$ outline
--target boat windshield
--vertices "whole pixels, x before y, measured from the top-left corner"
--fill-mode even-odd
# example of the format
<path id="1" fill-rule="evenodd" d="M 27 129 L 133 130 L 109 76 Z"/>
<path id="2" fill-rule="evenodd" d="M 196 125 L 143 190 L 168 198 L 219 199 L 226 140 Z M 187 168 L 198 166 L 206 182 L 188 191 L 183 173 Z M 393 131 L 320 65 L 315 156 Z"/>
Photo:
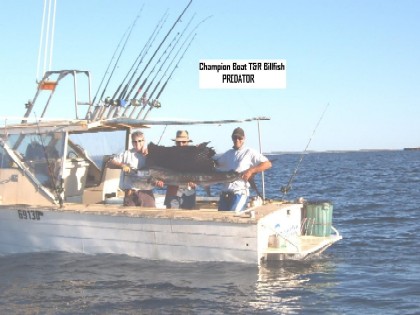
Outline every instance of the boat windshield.
<path id="1" fill-rule="evenodd" d="M 51 133 L 41 134 L 29 134 L 19 135 L 13 134 L 9 136 L 7 141 L 9 146 L 18 159 L 22 162 L 24 162 L 30 171 L 43 186 L 50 188 L 56 188 L 59 179 L 64 149 L 64 133 L 52 132 Z M 8 157 L 7 165 L 3 161 L 2 166 L 9 167 L 13 160 Z"/>
<path id="2" fill-rule="evenodd" d="M 103 168 L 104 157 L 108 157 L 119 153 L 123 151 L 125 146 L 125 141 L 126 135 L 125 131 L 115 131 L 109 132 L 102 132 L 80 133 L 70 134 L 69 137 L 68 157 L 71 157 L 78 152 L 74 149 L 82 150 L 85 155 L 101 169 Z"/>

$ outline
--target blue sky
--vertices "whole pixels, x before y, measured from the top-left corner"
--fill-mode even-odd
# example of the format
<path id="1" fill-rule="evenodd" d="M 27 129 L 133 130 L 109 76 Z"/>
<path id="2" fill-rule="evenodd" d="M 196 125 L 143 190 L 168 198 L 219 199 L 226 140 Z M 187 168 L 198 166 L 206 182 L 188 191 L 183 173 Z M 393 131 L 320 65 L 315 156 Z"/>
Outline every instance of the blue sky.
<path id="1" fill-rule="evenodd" d="M 193 24 L 211 15 L 212 17 L 200 26 L 195 39 L 161 97 L 162 107 L 151 112 L 149 119 L 241 119 L 259 116 L 269 116 L 272 120 L 260 123 L 263 151 L 303 151 L 307 144 L 325 108 L 329 106 L 310 143 L 309 150 L 397 149 L 420 146 L 420 2 L 415 0 L 322 0 L 318 1 L 302 0 L 290 1 L 264 0 L 258 1 L 194 0 L 178 30 L 182 30 L 191 15 L 196 14 Z M 166 32 L 186 5 L 189 0 L 117 0 L 57 0 L 57 9 L 52 70 L 75 69 L 91 71 L 95 93 L 120 39 L 144 3 L 144 8 L 110 83 L 108 95 L 113 94 L 146 42 L 163 13 L 168 9 L 169 16 L 162 35 Z M 2 40 L 0 97 L 2 105 L 2 116 L 22 116 L 25 111 L 24 104 L 34 96 L 43 5 L 43 0 L 15 1 L 1 1 L 0 8 L 0 33 Z M 200 59 L 285 59 L 287 63 L 287 88 L 279 90 L 199 90 L 198 65 Z M 231 147 L 230 134 L 236 125 L 187 127 L 194 142 L 210 141 L 219 153 Z M 247 123 L 242 125 L 246 132 L 248 145 L 258 148 L 257 123 Z M 50 117 L 61 117 L 74 115 L 72 102 L 51 108 Z M 165 131 L 161 144 L 172 145 L 172 139 L 178 127 L 170 126 Z M 164 127 L 154 127 L 147 131 L 148 140 L 158 142 Z"/>

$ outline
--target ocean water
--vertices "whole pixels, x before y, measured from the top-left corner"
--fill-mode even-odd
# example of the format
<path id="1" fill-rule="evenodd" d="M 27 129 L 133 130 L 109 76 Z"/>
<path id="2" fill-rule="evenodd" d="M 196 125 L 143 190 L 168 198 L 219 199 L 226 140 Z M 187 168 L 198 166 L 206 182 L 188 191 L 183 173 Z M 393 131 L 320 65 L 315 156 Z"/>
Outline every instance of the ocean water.
<path id="1" fill-rule="evenodd" d="M 314 153 L 305 155 L 292 184 L 292 190 L 284 197 L 291 199 L 302 197 L 309 200 L 330 200 L 334 205 L 334 225 L 344 238 L 319 256 L 305 261 L 272 263 L 261 266 L 227 263 L 179 263 L 143 260 L 122 255 L 85 255 L 62 253 L 47 253 L 6 255 L 0 256 L 0 314 L 420 314 L 420 151 L 382 151 L 384 152 Z M 273 161 L 273 168 L 265 174 L 267 198 L 278 198 L 282 196 L 280 188 L 286 185 L 301 156 L 296 154 L 269 156 Z"/>

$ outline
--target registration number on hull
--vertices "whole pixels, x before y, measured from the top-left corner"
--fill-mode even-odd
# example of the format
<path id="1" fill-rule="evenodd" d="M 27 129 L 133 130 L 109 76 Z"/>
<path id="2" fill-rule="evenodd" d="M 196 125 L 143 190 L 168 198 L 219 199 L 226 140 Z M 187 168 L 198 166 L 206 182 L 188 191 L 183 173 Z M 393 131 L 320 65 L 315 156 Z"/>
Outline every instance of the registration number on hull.
<path id="1" fill-rule="evenodd" d="M 34 210 L 17 210 L 18 215 L 19 219 L 28 220 L 35 220 L 39 221 L 43 215 L 43 213 L 42 211 Z"/>

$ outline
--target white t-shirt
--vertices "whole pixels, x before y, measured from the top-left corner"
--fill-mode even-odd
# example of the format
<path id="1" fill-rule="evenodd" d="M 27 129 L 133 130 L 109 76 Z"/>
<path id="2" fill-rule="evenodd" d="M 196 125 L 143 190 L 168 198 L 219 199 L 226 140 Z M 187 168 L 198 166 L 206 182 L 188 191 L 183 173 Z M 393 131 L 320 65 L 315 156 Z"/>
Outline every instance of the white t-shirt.
<path id="1" fill-rule="evenodd" d="M 237 150 L 233 148 L 229 150 L 223 154 L 216 160 L 218 169 L 222 171 L 228 171 L 233 170 L 240 173 L 245 171 L 251 167 L 257 166 L 263 162 L 268 161 L 266 157 L 257 151 L 253 149 L 243 146 Z M 248 187 L 249 189 L 250 184 L 241 179 L 234 182 L 225 184 L 224 190 L 231 190 L 236 192 L 234 193 L 245 194 L 249 194 Z"/>
<path id="2" fill-rule="evenodd" d="M 140 169 L 146 166 L 146 157 L 142 153 L 138 152 L 137 153 L 134 149 L 130 149 L 125 151 L 122 153 L 114 157 L 115 161 L 129 165 L 132 169 Z M 139 187 L 135 188 L 136 185 L 131 181 L 130 176 L 126 176 L 125 172 L 121 172 L 120 184 L 120 188 L 124 190 L 129 189 L 139 189 Z M 146 184 L 141 187 L 142 190 L 150 190 L 154 188 L 154 186 L 150 184 Z"/>

